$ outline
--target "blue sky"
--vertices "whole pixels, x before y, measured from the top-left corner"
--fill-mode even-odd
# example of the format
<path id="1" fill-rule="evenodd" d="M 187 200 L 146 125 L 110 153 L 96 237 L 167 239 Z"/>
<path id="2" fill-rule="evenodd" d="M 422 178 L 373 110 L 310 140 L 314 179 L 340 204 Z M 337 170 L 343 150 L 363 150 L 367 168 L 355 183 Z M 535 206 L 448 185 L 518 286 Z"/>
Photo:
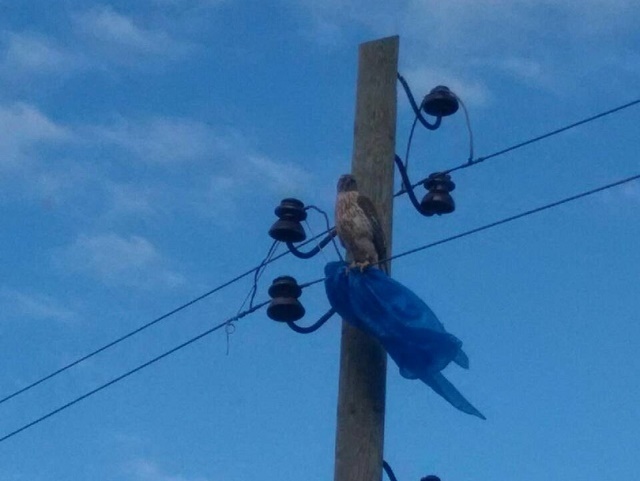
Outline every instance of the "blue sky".
<path id="1" fill-rule="evenodd" d="M 274 207 L 289 195 L 332 212 L 335 181 L 350 168 L 358 43 L 379 37 L 400 34 L 400 69 L 419 98 L 437 84 L 449 85 L 468 105 L 479 156 L 640 97 L 640 6 L 631 0 L 541 1 L 327 1 L 141 0 L 134 2 L 0 0 L 0 266 L 0 395 L 5 395 L 254 266 L 267 252 Z M 393 262 L 393 275 L 427 301 L 450 331 L 462 339 L 472 363 L 469 372 L 448 366 L 445 373 L 488 420 L 482 421 L 454 410 L 424 385 L 403 379 L 389 364 L 385 455 L 402 481 L 436 472 L 444 480 L 632 479 L 637 471 L 637 440 L 640 429 L 637 341 L 640 337 L 637 274 L 640 269 L 640 186 L 637 182 Z M 261 311 L 238 322 L 228 342 L 223 330 L 0 445 L 0 480 L 202 481 L 332 479 L 340 324 L 335 320 L 313 335 L 300 336 L 273 322 Z M 397 253 L 639 172 L 639 114 L 636 107 L 454 174 L 456 213 L 440 218 L 419 217 L 403 196 L 395 202 L 393 250 Z M 251 283 L 248 278 L 53 380 L 0 406 L 1 436 L 236 313 Z M 416 131 L 410 170 L 413 180 L 466 161 L 467 138 L 462 114 L 446 119 L 438 132 Z M 272 278 L 289 273 L 303 282 L 321 277 L 323 263 L 336 257 L 329 251 L 307 262 L 287 257 L 269 267 L 258 288 L 261 301 Z M 399 89 L 397 152 L 403 153 L 413 115 Z M 303 292 L 309 323 L 328 308 L 321 285 Z M 321 232 L 324 220 L 311 215 L 311 230 Z"/>

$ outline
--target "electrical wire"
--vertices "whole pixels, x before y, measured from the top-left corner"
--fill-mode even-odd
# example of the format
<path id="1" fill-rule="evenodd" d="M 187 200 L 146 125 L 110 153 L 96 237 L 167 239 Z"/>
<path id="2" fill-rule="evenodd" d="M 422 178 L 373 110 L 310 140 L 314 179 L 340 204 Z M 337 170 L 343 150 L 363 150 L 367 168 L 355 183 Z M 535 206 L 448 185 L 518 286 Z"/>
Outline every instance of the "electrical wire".
<path id="1" fill-rule="evenodd" d="M 257 294 L 258 283 L 264 272 L 269 262 L 274 256 L 276 251 L 279 244 L 278 240 L 274 240 L 266 256 L 258 268 L 254 273 L 254 277 L 252 286 L 250 292 L 250 301 L 249 306 L 252 307 L 254 303 L 256 294 Z M 244 308 L 244 302 L 242 306 Z"/>
<path id="2" fill-rule="evenodd" d="M 65 410 L 82 401 L 130 376 L 135 373 L 188 346 L 214 332 L 234 322 L 239 320 L 269 304 L 272 301 L 268 300 L 255 305 L 235 315 L 163 353 L 111 380 L 59 407 L 7 434 L 0 438 L 1 443 L 20 433 Z M 323 281 L 325 279 L 317 279 L 300 285 L 301 290 L 307 288 Z"/>
<path id="3" fill-rule="evenodd" d="M 467 163 L 473 162 L 474 154 L 474 138 L 473 131 L 471 126 L 470 117 L 466 105 L 460 97 L 455 94 L 456 93 L 450 92 L 458 101 L 463 110 L 465 118 L 465 122 L 468 133 L 469 143 L 469 154 L 468 158 Z"/>
<path id="4" fill-rule="evenodd" d="M 274 257 L 220 285 L 143 325 L 121 336 L 93 351 L 73 361 L 43 377 L 23 387 L 0 399 L 0 405 L 20 395 L 57 376 L 77 365 L 118 344 L 129 338 L 170 317 L 253 273 L 257 273 L 267 265 L 291 253 L 287 251 Z M 449 173 L 472 166 L 558 134 L 603 117 L 623 110 L 636 105 L 640 103 L 640 98 L 622 105 L 560 128 L 514 145 L 485 156 L 474 159 L 443 172 Z M 299 245 L 301 247 L 328 233 L 332 230 L 329 228 L 324 232 Z M 407 190 L 402 189 L 393 196 L 403 195 Z M 422 184 L 427 178 L 415 183 L 412 188 Z M 340 253 L 334 241 L 334 246 L 340 257 Z M 470 136 L 471 148 L 473 150 L 473 140 Z M 407 147 L 407 153 L 410 147 L 410 140 Z M 408 164 L 408 152 L 405 160 Z M 324 212 L 316 208 L 320 212 L 327 216 Z M 486 226 L 478 230 L 485 230 Z M 399 76 L 401 83 L 403 79 Z M 468 115 L 465 108 L 465 115 Z M 469 235 L 466 233 L 460 236 Z M 415 128 L 416 120 L 413 125 Z"/>
<path id="5" fill-rule="evenodd" d="M 230 323 L 238 320 L 252 313 L 268 304 L 271 301 L 265 301 L 243 311 L 188 340 L 136 367 L 87 392 L 84 394 L 36 419 L 5 435 L 0 438 L 1 443 L 20 433 L 65 410 L 99 392 L 117 383 L 151 365 L 188 346 L 210 334 L 222 328 Z"/>
<path id="6" fill-rule="evenodd" d="M 263 267 L 289 254 L 288 250 L 281 254 L 272 258 L 267 262 L 263 262 L 257 266 L 225 282 L 195 298 L 123 335 L 86 354 L 56 370 L 17 390 L 1 398 L 0 399 L 0 405 L 18 396 L 55 377 L 85 361 L 109 349 L 160 322 L 199 302 L 221 290 L 256 272 Z M 304 242 L 301 246 L 309 244 L 328 233 L 330 229 Z"/>
<path id="7" fill-rule="evenodd" d="M 537 142 L 559 134 L 574 128 L 588 123 L 611 114 L 616 113 L 636 105 L 640 104 L 640 99 L 637 99 L 621 105 L 573 123 L 554 130 L 503 149 L 488 155 L 476 158 L 467 162 L 444 171 L 441 173 L 448 174 L 455 171 L 464 169 L 481 163 L 485 161 L 505 154 L 520 148 Z M 393 195 L 396 197 L 407 193 L 406 189 L 401 189 Z M 411 185 L 415 187 L 426 181 L 427 177 Z"/>
<path id="8" fill-rule="evenodd" d="M 116 339 L 10 394 L 0 399 L 1 404 L 32 389 L 83 362 L 189 307 L 253 273 L 259 278 L 260 272 L 265 266 L 287 255 L 288 251 L 274 257 L 270 250 L 270 256 L 259 265 L 218 286 Z M 640 175 L 635 175 L 537 208 L 434 242 L 404 252 L 379 262 L 400 258 L 439 245 L 455 240 L 576 200 L 640 178 Z M 1 442 L 46 419 L 157 361 L 226 325 L 266 305 L 262 303 L 240 313 L 221 324 L 163 354 L 68 403 L 40 418 L 1 438 Z M 485 156 L 474 159 L 443 172 L 448 173 L 472 166 L 558 134 L 579 126 L 639 104 L 640 98 L 622 105 L 576 122 Z M 324 232 L 300 245 L 305 245 L 331 231 L 328 227 Z M 318 279 L 300 287 L 308 287 L 325 279 Z M 397 196 L 407 192 L 402 190 L 393 196 Z M 414 187 L 424 182 L 424 179 L 413 185 Z M 252 302 L 256 292 L 252 289 Z"/>
<path id="9" fill-rule="evenodd" d="M 515 220 L 559 206 L 597 193 L 627 183 L 640 179 L 640 174 L 638 174 L 587 191 L 547 204 L 526 211 L 464 232 L 415 248 L 379 261 L 378 264 L 403 257 L 429 248 L 449 242 L 501 225 L 511 222 Z"/>
<path id="10" fill-rule="evenodd" d="M 332 230 L 329 219 L 328 215 L 325 211 L 314 205 L 310 205 L 305 208 L 314 210 L 319 213 L 324 217 L 326 228 L 326 232 L 331 232 Z M 338 256 L 342 261 L 343 258 L 341 253 L 335 240 L 335 236 L 331 236 L 331 241 Z M 307 225 L 309 228 L 313 236 L 310 225 L 307 221 Z M 320 236 L 314 236 L 317 240 Z M 318 244 L 319 247 L 322 252 L 322 247 Z"/>
<path id="11" fill-rule="evenodd" d="M 472 163 L 474 156 L 474 140 L 473 131 L 471 125 L 469 113 L 466 105 L 459 96 L 452 92 L 451 93 L 456 99 L 462 108 L 465 118 L 466 130 L 467 128 L 469 143 L 469 154 L 467 163 Z M 419 118 L 417 113 L 413 121 L 408 138 L 405 154 L 404 163 L 404 168 L 408 173 L 409 159 L 410 151 L 416 125 Z M 403 180 L 402 189 L 404 191 L 408 190 Z"/>
<path id="12" fill-rule="evenodd" d="M 279 245 L 279 241 L 274 240 L 269 249 L 266 255 L 255 271 L 254 270 L 253 282 L 245 298 L 239 307 L 238 312 L 241 312 L 248 301 L 249 301 L 249 307 L 252 308 L 254 304 L 255 297 L 257 293 L 258 285 L 259 280 L 263 274 L 268 264 L 275 254 Z M 235 324 L 230 320 L 225 327 L 226 339 L 226 355 L 229 355 L 230 351 L 230 341 L 231 335 L 236 331 Z"/>
<path id="13" fill-rule="evenodd" d="M 600 186 L 566 198 L 531 209 L 467 231 L 426 244 L 403 252 L 378 261 L 371 265 L 378 265 L 393 260 L 397 259 L 440 245 L 472 235 L 528 216 L 534 214 L 595 194 L 633 181 L 640 180 L 640 173 L 632 176 Z M 326 280 L 326 276 L 301 285 L 301 287 L 306 287 Z"/>
<path id="14" fill-rule="evenodd" d="M 118 382 L 147 367 L 227 325 L 244 317 L 267 305 L 271 301 L 264 301 L 224 321 L 196 336 L 138 366 L 61 406 L 7 434 L 0 438 L 0 443 L 28 429 Z M 556 207 L 581 198 L 630 182 L 640 179 L 640 174 L 637 174 L 557 201 L 493 222 L 489 224 L 412 249 L 379 261 L 378 264 L 403 257 L 477 233 L 536 213 Z M 303 289 L 324 281 L 324 277 L 299 285 Z"/>
<path id="15" fill-rule="evenodd" d="M 255 305 L 233 316 L 161 354 L 138 366 L 122 374 L 74 399 L 12 431 L 0 438 L 1 443 L 22 432 L 52 417 L 99 392 L 121 381 L 151 365 L 188 346 L 216 331 L 251 314 L 269 304 L 272 301 L 268 300 Z M 323 281 L 325 279 L 317 279 L 300 285 L 301 290 L 307 288 Z M 331 316 L 327 313 L 325 318 L 323 324 Z"/>
<path id="16" fill-rule="evenodd" d="M 415 130 L 416 125 L 417 125 L 418 118 L 419 117 L 415 116 L 411 127 L 410 132 L 408 139 L 405 153 L 404 166 L 406 170 L 408 170 L 409 160 L 410 151 L 413 137 Z"/>

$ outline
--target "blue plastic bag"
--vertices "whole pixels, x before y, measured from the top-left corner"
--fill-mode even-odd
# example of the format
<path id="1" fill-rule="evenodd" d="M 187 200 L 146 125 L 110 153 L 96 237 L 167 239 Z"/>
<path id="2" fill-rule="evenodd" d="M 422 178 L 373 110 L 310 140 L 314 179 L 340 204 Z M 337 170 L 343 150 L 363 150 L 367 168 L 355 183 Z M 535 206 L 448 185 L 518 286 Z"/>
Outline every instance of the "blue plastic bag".
<path id="1" fill-rule="evenodd" d="M 486 419 L 440 372 L 452 361 L 468 370 L 469 360 L 461 348 L 462 342 L 444 329 L 442 324 L 428 306 L 414 293 L 377 268 L 369 268 L 361 272 L 358 268 L 347 270 L 346 262 L 331 262 L 325 266 L 325 289 L 331 306 L 348 322 L 378 339 L 399 368 L 401 375 L 408 379 L 420 379 L 455 407 L 463 412 Z"/>

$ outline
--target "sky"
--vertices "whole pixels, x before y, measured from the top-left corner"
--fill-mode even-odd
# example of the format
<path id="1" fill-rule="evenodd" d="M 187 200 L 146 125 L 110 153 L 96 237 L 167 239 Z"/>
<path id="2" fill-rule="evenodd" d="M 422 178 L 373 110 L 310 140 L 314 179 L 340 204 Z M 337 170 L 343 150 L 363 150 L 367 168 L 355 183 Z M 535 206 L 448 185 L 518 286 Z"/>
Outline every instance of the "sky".
<path id="1" fill-rule="evenodd" d="M 267 234 L 280 199 L 292 196 L 332 213 L 336 180 L 351 167 L 358 44 L 385 36 L 400 35 L 400 70 L 419 99 L 437 84 L 447 85 L 466 103 L 479 157 L 640 97 L 640 4 L 631 0 L 503 1 L 221 0 L 56 1 L 0 0 L 0 366 L 0 398 L 259 264 L 272 243 Z M 403 379 L 391 361 L 388 369 L 385 456 L 401 481 L 436 473 L 445 481 L 504 480 L 635 479 L 640 421 L 638 289 L 640 218 L 640 183 L 635 182 L 394 261 L 392 275 L 426 301 L 449 330 L 463 341 L 472 369 L 448 366 L 443 372 L 486 417 L 486 421 L 458 412 L 420 382 Z M 234 332 L 219 331 L 0 444 L 0 481 L 159 481 L 324 480 L 332 478 L 341 322 L 335 318 L 314 334 L 302 336 L 273 321 L 261 310 L 235 323 Z M 413 210 L 406 196 L 395 199 L 393 253 L 399 253 L 640 172 L 640 112 L 637 106 L 453 174 L 456 211 L 448 216 L 425 218 Z M 252 284 L 249 277 L 0 406 L 0 437 L 236 314 Z M 458 112 L 434 132 L 415 130 L 409 174 L 414 181 L 466 161 L 469 144 L 463 114 Z M 330 249 L 308 261 L 286 257 L 270 265 L 259 282 L 256 300 L 263 301 L 272 278 L 288 273 L 303 283 L 321 277 L 324 264 L 338 256 Z M 314 322 L 329 307 L 321 284 L 304 290 L 305 324 Z M 399 88 L 396 151 L 403 156 L 413 116 Z M 310 213 L 308 235 L 325 229 L 321 215 Z"/>

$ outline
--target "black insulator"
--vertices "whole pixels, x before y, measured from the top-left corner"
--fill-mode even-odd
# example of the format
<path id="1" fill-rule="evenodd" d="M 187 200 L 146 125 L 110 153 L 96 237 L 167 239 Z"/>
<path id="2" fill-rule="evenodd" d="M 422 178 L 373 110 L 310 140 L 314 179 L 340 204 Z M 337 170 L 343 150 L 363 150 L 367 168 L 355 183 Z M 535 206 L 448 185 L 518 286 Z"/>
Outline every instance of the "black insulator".
<path id="1" fill-rule="evenodd" d="M 448 87 L 440 85 L 432 89 L 424 98 L 421 107 L 427 114 L 438 117 L 445 117 L 453 114 L 459 109 L 459 103 L 456 96 L 451 91 Z"/>
<path id="2" fill-rule="evenodd" d="M 278 219 L 269 230 L 269 235 L 274 239 L 281 242 L 300 242 L 306 239 L 306 235 L 304 229 L 301 224 L 307 217 L 307 213 L 302 202 L 297 199 L 291 198 L 287 198 L 282 200 L 279 206 L 275 209 L 275 213 Z"/>
<path id="3" fill-rule="evenodd" d="M 451 179 L 450 175 L 441 173 L 432 173 L 424 183 L 424 187 L 428 190 L 420 205 L 422 213 L 428 217 L 435 214 L 439 215 L 451 213 L 455 210 L 455 202 L 450 194 L 455 188 L 455 184 Z"/>
<path id="4" fill-rule="evenodd" d="M 272 299 L 267 309 L 267 315 L 272 319 L 276 321 L 287 322 L 294 322 L 302 318 L 305 313 L 305 309 L 298 299 L 303 291 L 297 283 L 296 279 L 290 276 L 282 276 L 275 279 L 267 292 Z"/>

